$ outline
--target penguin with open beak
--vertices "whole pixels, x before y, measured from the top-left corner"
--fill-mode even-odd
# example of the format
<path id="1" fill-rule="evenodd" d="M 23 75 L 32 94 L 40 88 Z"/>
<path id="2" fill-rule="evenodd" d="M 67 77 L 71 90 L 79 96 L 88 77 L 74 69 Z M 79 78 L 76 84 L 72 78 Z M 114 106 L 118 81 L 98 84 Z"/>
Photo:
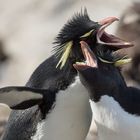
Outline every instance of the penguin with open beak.
<path id="1" fill-rule="evenodd" d="M 140 126 L 140 90 L 132 87 L 127 87 L 127 86 L 118 68 L 113 64 L 102 63 L 98 57 L 98 56 L 94 54 L 85 42 L 82 42 L 81 48 L 85 57 L 85 59 L 84 63 L 78 63 L 74 64 L 74 67 L 78 70 L 81 82 L 86 88 L 90 97 L 90 101 L 92 109 L 94 115 L 94 119 L 97 126 L 99 140 L 139 140 L 140 138 L 140 132 L 139 134 Z M 114 53 L 108 53 L 104 52 L 104 55 L 108 55 L 108 57 L 112 58 L 117 56 L 114 56 Z"/>
<path id="2" fill-rule="evenodd" d="M 2 140 L 37 140 L 35 139 L 44 140 L 85 140 L 87 134 L 89 129 L 91 118 L 91 111 L 89 101 L 89 97 L 86 90 L 78 78 L 78 74 L 73 65 L 76 61 L 81 61 L 84 59 L 79 42 L 84 41 L 89 44 L 91 50 L 97 53 L 97 47 L 102 48 L 106 51 L 112 51 L 117 50 L 124 47 L 129 47 L 133 44 L 124 41 L 112 35 L 108 34 L 104 31 L 106 27 L 118 19 L 114 17 L 110 17 L 105 19 L 98 22 L 92 21 L 89 17 L 86 10 L 84 12 L 76 14 L 72 19 L 67 22 L 62 29 L 56 38 L 54 50 L 54 54 L 42 63 L 33 73 L 31 77 L 27 83 L 24 87 L 7 87 L 0 89 L 0 102 L 5 103 L 10 106 L 11 109 L 14 109 L 11 114 Z M 130 60 L 123 58 L 120 64 Z M 106 62 L 103 57 L 99 54 L 101 60 Z M 115 63 L 112 61 L 108 61 L 110 63 Z"/>

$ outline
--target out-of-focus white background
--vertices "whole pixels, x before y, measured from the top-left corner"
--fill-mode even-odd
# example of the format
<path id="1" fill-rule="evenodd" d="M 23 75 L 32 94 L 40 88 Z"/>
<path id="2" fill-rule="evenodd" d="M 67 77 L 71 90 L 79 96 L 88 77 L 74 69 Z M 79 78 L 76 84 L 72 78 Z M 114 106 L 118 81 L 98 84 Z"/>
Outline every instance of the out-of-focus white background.
<path id="1" fill-rule="evenodd" d="M 2 41 L 5 50 L 9 57 L 8 63 L 6 63 L 0 66 L 0 87 L 11 85 L 23 85 L 26 83 L 34 69 L 44 60 L 49 57 L 52 47 L 52 43 L 59 31 L 66 21 L 76 12 L 80 12 L 82 8 L 86 7 L 91 18 L 93 20 L 97 21 L 106 17 L 111 16 L 115 16 L 119 17 L 124 9 L 135 0 L 0 0 L 0 40 Z M 117 23 L 115 23 L 108 28 L 109 32 L 114 32 L 116 27 Z"/>

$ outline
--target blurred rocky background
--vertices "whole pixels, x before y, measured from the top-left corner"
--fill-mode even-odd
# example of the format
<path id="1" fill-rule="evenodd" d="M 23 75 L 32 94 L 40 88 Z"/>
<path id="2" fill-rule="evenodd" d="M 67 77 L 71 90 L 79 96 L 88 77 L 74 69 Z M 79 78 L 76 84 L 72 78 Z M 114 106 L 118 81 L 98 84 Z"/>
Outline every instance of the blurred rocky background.
<path id="1" fill-rule="evenodd" d="M 109 16 L 114 16 L 119 17 L 123 14 L 120 24 L 116 23 L 107 29 L 111 33 L 115 33 L 116 31 L 118 35 L 125 39 L 128 39 L 135 42 L 140 39 L 140 32 L 138 27 L 140 23 L 140 6 L 137 8 L 131 8 L 134 6 L 131 6 L 134 0 L 56 0 L 8 0 L 0 0 L 0 87 L 13 85 L 25 85 L 25 84 L 36 67 L 51 54 L 52 47 L 52 43 L 55 37 L 58 33 L 61 28 L 68 19 L 75 13 L 81 11 L 81 9 L 86 7 L 91 18 L 96 21 Z M 0 108 L 0 135 L 3 131 L 3 126 L 5 125 L 10 111 L 8 107 L 1 105 Z M 139 20 L 135 20 L 135 16 L 131 13 L 136 13 L 137 11 L 136 17 L 139 17 Z M 130 37 L 132 36 L 124 37 L 131 33 L 133 33 L 134 38 Z M 123 19 L 127 13 L 131 14 L 126 17 L 129 17 Z M 122 21 L 128 22 L 129 27 Z M 129 34 L 124 32 L 128 30 Z M 127 73 L 131 73 L 129 69 Z M 133 21 L 138 21 L 134 24 Z M 95 132 L 90 134 L 96 134 Z M 134 37 L 137 36 L 137 39 Z M 139 66 L 138 69 L 140 70 Z M 136 1 L 139 2 L 139 0 Z"/>
<path id="2" fill-rule="evenodd" d="M 126 80 L 128 85 L 138 87 L 136 88 L 140 88 L 140 2 L 136 2 L 132 4 L 123 12 L 123 13 L 120 19 L 119 25 L 117 27 L 116 34 L 120 37 L 126 40 L 133 42 L 134 46 L 133 48 L 125 49 L 125 53 L 132 57 L 132 63 L 129 64 L 124 66 L 122 70 L 123 75 L 124 73 L 125 80 Z"/>

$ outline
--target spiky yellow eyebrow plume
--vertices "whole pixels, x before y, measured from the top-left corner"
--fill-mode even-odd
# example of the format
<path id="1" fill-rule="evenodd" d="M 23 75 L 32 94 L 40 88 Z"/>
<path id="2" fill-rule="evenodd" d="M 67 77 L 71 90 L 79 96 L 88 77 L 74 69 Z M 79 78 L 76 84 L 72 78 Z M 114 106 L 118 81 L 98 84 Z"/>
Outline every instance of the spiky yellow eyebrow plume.
<path id="1" fill-rule="evenodd" d="M 100 61 L 105 62 L 103 63 L 113 64 L 117 67 L 118 67 L 131 62 L 132 59 L 130 58 L 126 58 L 126 56 L 123 57 L 123 58 L 114 62 L 112 61 L 113 62 L 100 58 L 102 57 L 98 57 Z"/>
<path id="2" fill-rule="evenodd" d="M 91 30 L 80 37 L 81 38 L 87 37 L 91 35 L 91 33 L 95 30 L 93 29 Z"/>
<path id="3" fill-rule="evenodd" d="M 66 62 L 69 56 L 71 49 L 71 48 L 73 44 L 73 43 L 74 42 L 70 41 L 66 43 L 64 47 L 65 47 L 63 54 L 56 66 L 56 69 L 60 64 L 60 69 L 62 69 Z M 93 29 L 91 30 L 80 37 L 81 38 L 90 36 L 90 34 L 95 30 Z"/>
<path id="4" fill-rule="evenodd" d="M 115 62 L 115 66 L 118 66 L 116 67 L 121 66 L 125 64 L 130 63 L 132 59 L 130 58 L 124 58 L 126 59 L 122 59 Z"/>
<path id="5" fill-rule="evenodd" d="M 98 57 L 100 61 L 106 63 L 112 64 L 115 63 L 110 61 L 100 58 L 102 57 Z"/>
<path id="6" fill-rule="evenodd" d="M 56 69 L 60 64 L 60 69 L 62 69 L 66 62 L 69 56 L 73 43 L 74 42 L 70 41 L 65 44 L 65 49 L 62 56 L 61 57 L 59 61 L 56 66 Z"/>

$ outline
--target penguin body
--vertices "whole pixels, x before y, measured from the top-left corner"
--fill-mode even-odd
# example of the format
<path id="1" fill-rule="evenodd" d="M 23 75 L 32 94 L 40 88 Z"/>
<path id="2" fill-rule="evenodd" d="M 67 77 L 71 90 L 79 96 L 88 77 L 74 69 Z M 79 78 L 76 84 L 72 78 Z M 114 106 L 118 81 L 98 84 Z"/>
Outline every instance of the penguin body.
<path id="1" fill-rule="evenodd" d="M 78 77 L 77 76 L 75 83 L 74 83 L 69 87 L 68 87 L 67 91 L 60 91 L 60 93 L 57 93 L 56 98 L 56 100 L 52 108 L 49 112 L 46 118 L 42 122 L 38 124 L 37 128 L 41 129 L 39 130 L 37 130 L 36 134 L 31 138 L 34 140 L 36 139 L 36 135 L 38 138 L 38 132 L 40 136 L 40 132 L 38 131 L 42 131 L 41 134 L 42 135 L 41 139 L 45 139 L 45 138 L 53 140 L 60 139 L 65 140 L 69 140 L 73 139 L 78 140 L 85 139 L 88 132 L 91 121 L 91 116 L 92 116 L 89 103 L 88 101 L 89 99 L 88 95 L 86 95 L 86 91 L 84 87 L 82 86 Z M 41 125 L 42 129 L 39 128 Z M 47 133 L 42 133 L 45 132 Z"/>
<path id="2" fill-rule="evenodd" d="M 37 68 L 36 72 L 37 77 L 42 79 L 39 74 L 41 74 L 39 71 L 44 69 L 44 77 L 46 81 L 45 75 L 48 78 L 46 82 L 45 80 L 41 86 L 41 81 L 39 83 L 40 85 L 31 85 L 30 81 L 33 83 L 37 84 L 36 80 L 33 73 L 33 79 L 31 78 L 26 86 L 32 87 L 33 89 L 39 87 L 40 89 L 46 88 L 48 93 L 46 95 L 45 89 L 43 91 L 45 95 L 43 103 L 34 106 L 30 108 L 24 110 L 16 110 L 12 111 L 3 139 L 4 140 L 20 139 L 21 140 L 34 140 L 38 139 L 42 140 L 49 139 L 56 140 L 54 139 L 69 140 L 72 138 L 76 140 L 85 139 L 89 129 L 91 121 L 91 115 L 92 117 L 89 101 L 89 97 L 85 89 L 81 83 L 78 77 L 76 77 L 74 72 L 71 72 L 71 76 L 67 75 L 67 73 L 58 71 L 61 74 L 56 74 L 58 70 L 55 68 L 56 64 L 52 65 L 49 64 L 51 58 L 39 66 L 43 67 L 38 69 Z M 51 82 L 53 75 L 54 76 L 54 80 L 59 82 Z M 50 70 L 53 66 L 54 71 Z M 51 79 L 49 79 L 49 75 L 50 77 Z M 17 109 L 17 107 L 13 108 Z"/>
<path id="3" fill-rule="evenodd" d="M 105 95 L 103 96 L 102 96 L 99 102 L 95 103 L 92 100 L 91 102 L 92 110 L 94 114 L 94 119 L 96 123 L 98 131 L 98 134 L 99 140 L 116 140 L 123 139 L 132 140 L 136 140 L 140 139 L 140 133 L 139 135 L 140 125 L 140 116 L 138 116 L 134 114 L 132 114 L 124 110 L 120 104 L 112 97 Z"/>
<path id="4" fill-rule="evenodd" d="M 140 139 L 140 132 L 139 134 L 140 126 L 140 90 L 132 87 L 127 87 L 127 86 L 118 68 L 111 64 L 107 64 L 100 62 L 94 54 L 85 46 L 82 47 L 84 47 L 83 51 L 85 50 L 86 64 L 80 65 L 82 64 L 76 64 L 74 65 L 75 67 L 79 72 L 80 79 L 84 86 L 86 87 L 90 97 L 90 102 L 94 116 L 94 120 L 97 126 L 99 140 L 120 140 L 124 139 L 131 140 L 136 140 Z M 87 50 L 88 53 L 86 53 Z"/>

